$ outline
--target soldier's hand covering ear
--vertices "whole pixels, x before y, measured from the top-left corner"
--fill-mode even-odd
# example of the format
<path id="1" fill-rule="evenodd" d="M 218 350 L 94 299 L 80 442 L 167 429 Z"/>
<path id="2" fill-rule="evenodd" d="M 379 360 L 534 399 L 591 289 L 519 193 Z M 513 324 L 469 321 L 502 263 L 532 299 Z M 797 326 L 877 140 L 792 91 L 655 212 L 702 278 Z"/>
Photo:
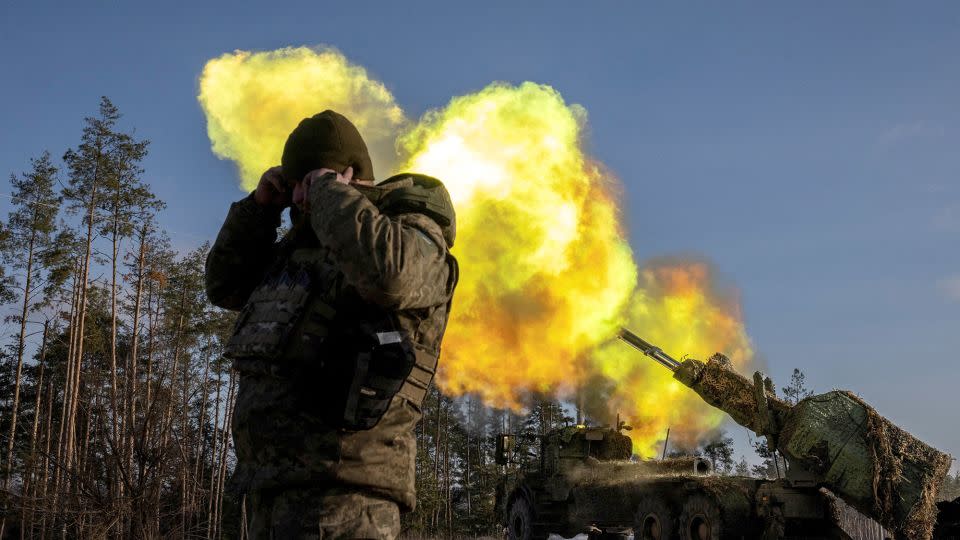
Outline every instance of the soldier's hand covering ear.
<path id="1" fill-rule="evenodd" d="M 279 212 L 291 205 L 292 199 L 292 194 L 285 184 L 282 175 L 282 170 L 280 166 L 275 166 L 264 172 L 254 193 L 254 199 L 257 204 L 263 207 L 272 209 Z"/>
<path id="2" fill-rule="evenodd" d="M 341 174 L 329 168 L 323 168 L 310 171 L 304 178 L 305 187 L 308 192 L 313 181 L 329 173 L 336 175 L 335 181 L 345 184 L 350 184 L 353 179 L 353 167 L 350 166 Z"/>
<path id="3" fill-rule="evenodd" d="M 344 184 L 349 184 L 353 179 L 353 167 L 348 167 L 343 174 L 338 173 L 332 169 L 326 168 L 317 169 L 309 172 L 299 184 L 295 187 L 294 202 L 302 211 L 309 211 L 310 187 L 317 181 L 324 176 L 329 174 L 334 176 L 334 181 Z"/>

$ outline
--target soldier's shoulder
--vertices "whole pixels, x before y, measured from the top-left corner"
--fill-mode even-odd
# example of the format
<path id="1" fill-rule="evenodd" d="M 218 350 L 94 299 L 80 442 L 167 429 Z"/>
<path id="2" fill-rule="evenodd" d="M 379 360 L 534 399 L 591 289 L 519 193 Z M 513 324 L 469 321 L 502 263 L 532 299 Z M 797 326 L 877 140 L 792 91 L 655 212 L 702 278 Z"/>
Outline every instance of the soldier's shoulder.
<path id="1" fill-rule="evenodd" d="M 420 242 L 434 251 L 444 252 L 448 249 L 441 227 L 431 218 L 423 214 L 413 213 L 400 215 L 399 218 L 405 226 L 411 228 Z"/>

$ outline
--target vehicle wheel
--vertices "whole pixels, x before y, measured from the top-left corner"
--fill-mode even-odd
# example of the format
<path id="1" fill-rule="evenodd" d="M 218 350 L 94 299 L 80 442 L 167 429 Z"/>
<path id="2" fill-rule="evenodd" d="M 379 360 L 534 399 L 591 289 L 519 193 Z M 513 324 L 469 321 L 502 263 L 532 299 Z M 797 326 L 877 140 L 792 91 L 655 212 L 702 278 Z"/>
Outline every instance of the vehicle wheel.
<path id="1" fill-rule="evenodd" d="M 524 496 L 517 496 L 511 501 L 507 518 L 508 540 L 531 540 L 535 538 L 534 531 L 534 518 L 532 506 Z"/>
<path id="2" fill-rule="evenodd" d="M 634 540 L 670 540 L 674 539 L 675 523 L 675 514 L 662 498 L 651 495 L 646 495 L 639 501 L 635 517 Z"/>
<path id="3" fill-rule="evenodd" d="M 681 537 L 684 540 L 719 540 L 721 533 L 721 523 L 719 507 L 713 500 L 703 495 L 693 495 L 684 502 L 679 521 Z"/>

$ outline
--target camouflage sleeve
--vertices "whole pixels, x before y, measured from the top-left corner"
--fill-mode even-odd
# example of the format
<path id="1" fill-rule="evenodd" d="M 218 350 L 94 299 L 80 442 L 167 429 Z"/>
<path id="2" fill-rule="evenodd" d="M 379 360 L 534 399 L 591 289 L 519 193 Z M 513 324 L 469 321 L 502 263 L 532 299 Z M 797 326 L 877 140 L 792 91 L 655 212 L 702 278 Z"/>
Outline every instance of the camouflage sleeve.
<path id="1" fill-rule="evenodd" d="M 271 212 L 257 205 L 252 195 L 232 204 L 215 242 L 208 253 L 205 270 L 205 285 L 208 298 L 213 304 L 226 309 L 238 310 L 242 308 L 253 289 L 258 285 L 272 259 L 277 227 L 280 223 L 280 214 Z"/>
<path id="2" fill-rule="evenodd" d="M 449 255 L 439 226 L 429 218 L 420 214 L 406 214 L 399 216 L 388 216 L 380 213 L 377 207 L 355 188 L 331 180 L 314 182 L 310 192 L 310 216 L 311 224 L 320 243 L 329 249 L 348 282 L 368 301 L 391 309 L 412 309 L 440 305 L 449 301 L 456 278 L 455 264 Z"/>

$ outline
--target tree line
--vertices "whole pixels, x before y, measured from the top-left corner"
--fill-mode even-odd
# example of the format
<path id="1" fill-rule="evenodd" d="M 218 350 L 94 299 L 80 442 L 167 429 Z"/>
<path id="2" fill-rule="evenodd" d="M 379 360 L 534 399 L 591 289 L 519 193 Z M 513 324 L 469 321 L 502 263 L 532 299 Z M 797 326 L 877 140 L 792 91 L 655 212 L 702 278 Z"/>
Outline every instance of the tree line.
<path id="1" fill-rule="evenodd" d="M 46 151 L 31 159 L 28 171 L 10 174 L 11 211 L 0 229 L 0 300 L 4 305 L 6 340 L 0 354 L 0 448 L 0 538 L 132 538 L 236 536 L 238 509 L 225 487 L 231 468 L 229 425 L 236 379 L 218 352 L 233 323 L 231 315 L 208 304 L 203 287 L 203 266 L 208 245 L 186 253 L 177 253 L 156 219 L 165 206 L 142 179 L 149 143 L 120 128 L 121 114 L 108 98 L 102 98 L 96 115 L 83 119 L 78 144 L 56 160 Z"/>

